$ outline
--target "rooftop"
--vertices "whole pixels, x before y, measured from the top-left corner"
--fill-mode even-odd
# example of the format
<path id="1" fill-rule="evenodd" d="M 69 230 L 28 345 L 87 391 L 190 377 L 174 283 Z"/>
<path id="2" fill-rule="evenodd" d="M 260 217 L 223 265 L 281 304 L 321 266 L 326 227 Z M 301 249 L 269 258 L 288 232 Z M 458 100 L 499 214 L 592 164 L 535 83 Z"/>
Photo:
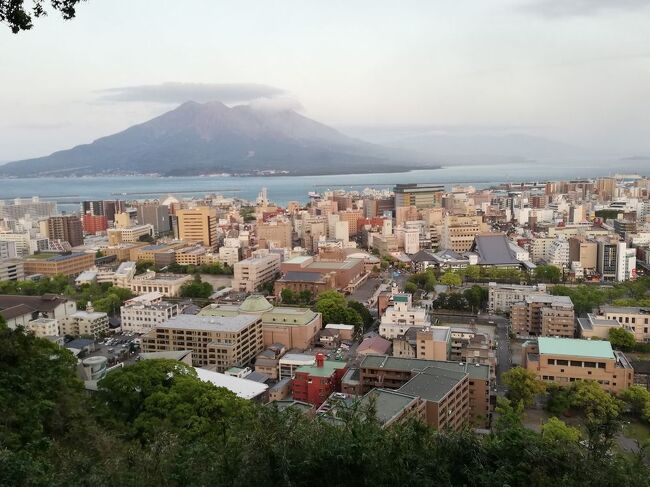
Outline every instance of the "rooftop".
<path id="1" fill-rule="evenodd" d="M 245 399 L 252 399 L 261 395 L 268 389 L 267 385 L 262 383 L 246 379 L 235 377 L 201 368 L 195 368 L 198 378 L 205 382 L 209 382 L 218 387 L 223 387 L 234 393 L 239 397 Z"/>
<path id="2" fill-rule="evenodd" d="M 322 274 L 318 272 L 309 272 L 289 271 L 279 280 L 282 281 L 307 282 L 319 282 L 323 280 Z"/>
<path id="3" fill-rule="evenodd" d="M 474 243 L 471 250 L 475 252 L 479 255 L 479 264 L 484 265 L 519 265 L 520 263 L 516 258 L 510 247 L 508 237 L 502 233 L 495 233 L 493 234 L 479 234 L 475 236 Z"/>
<path id="4" fill-rule="evenodd" d="M 385 355 L 367 355 L 362 361 L 359 367 L 362 369 L 367 368 L 375 369 L 380 368 L 393 371 L 400 371 L 404 372 L 421 371 L 429 367 L 434 366 L 438 368 L 445 368 L 449 370 L 459 370 L 468 374 L 472 379 L 488 380 L 490 376 L 489 366 L 477 364 L 469 364 L 464 362 L 444 361 L 429 360 L 398 357 L 393 357 Z"/>
<path id="5" fill-rule="evenodd" d="M 412 403 L 417 400 L 416 396 L 398 391 L 385 389 L 375 388 L 368 392 L 360 401 L 363 406 L 373 401 L 377 419 L 383 424 L 388 423 L 396 417 L 408 406 Z"/>
<path id="6" fill-rule="evenodd" d="M 158 328 L 196 330 L 220 332 L 238 332 L 250 326 L 260 318 L 256 316 L 243 315 L 224 317 L 192 315 L 178 315 L 155 327 Z"/>
<path id="7" fill-rule="evenodd" d="M 415 376 L 400 388 L 398 392 L 402 392 L 420 397 L 428 401 L 437 402 L 441 400 L 460 383 L 468 374 L 460 370 L 453 370 L 443 367 L 432 366 L 425 369 L 420 373 Z"/>
<path id="8" fill-rule="evenodd" d="M 315 365 L 303 365 L 299 367 L 294 371 L 297 373 L 306 373 L 311 376 L 318 377 L 330 377 L 335 371 L 346 368 L 347 364 L 344 362 L 328 360 L 324 360 L 322 368 Z"/>
<path id="9" fill-rule="evenodd" d="M 610 342 L 602 340 L 588 340 L 565 338 L 540 337 L 537 339 L 540 356 L 546 354 L 608 359 L 615 359 L 614 354 Z"/>

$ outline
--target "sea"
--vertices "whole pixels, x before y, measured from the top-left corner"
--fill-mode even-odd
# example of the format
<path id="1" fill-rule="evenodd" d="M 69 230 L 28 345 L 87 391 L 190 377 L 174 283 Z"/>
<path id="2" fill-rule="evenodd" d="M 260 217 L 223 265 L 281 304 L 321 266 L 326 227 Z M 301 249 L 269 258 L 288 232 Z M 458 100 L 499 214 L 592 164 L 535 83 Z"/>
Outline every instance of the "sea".
<path id="1" fill-rule="evenodd" d="M 529 163 L 451 166 L 438 169 L 415 170 L 398 173 L 355 174 L 312 176 L 257 176 L 253 177 L 225 176 L 169 177 L 147 176 L 106 176 L 67 178 L 48 177 L 44 178 L 0 179 L 0 201 L 37 196 L 43 199 L 56 201 L 60 210 L 74 211 L 79 208 L 79 201 L 94 199 L 124 199 L 128 200 L 165 198 L 169 194 L 181 199 L 213 193 L 254 201 L 262 188 L 266 188 L 269 200 L 283 206 L 290 201 L 306 202 L 309 198 L 308 193 L 339 189 L 362 191 L 366 188 L 385 189 L 399 183 L 426 183 L 445 184 L 449 189 L 454 185 L 472 185 L 478 189 L 506 182 L 526 182 L 590 178 L 612 175 L 616 173 L 650 175 L 650 162 L 646 160 L 630 160 L 613 166 L 607 163 L 575 162 L 560 164 Z"/>

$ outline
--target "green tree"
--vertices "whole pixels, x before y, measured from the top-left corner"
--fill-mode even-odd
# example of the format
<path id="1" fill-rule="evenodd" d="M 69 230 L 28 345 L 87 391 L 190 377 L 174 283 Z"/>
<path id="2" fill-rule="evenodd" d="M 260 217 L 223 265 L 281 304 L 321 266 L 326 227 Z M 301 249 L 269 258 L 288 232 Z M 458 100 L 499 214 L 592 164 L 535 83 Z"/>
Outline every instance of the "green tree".
<path id="1" fill-rule="evenodd" d="M 201 298 L 206 299 L 214 292 L 213 287 L 210 283 L 206 282 L 202 282 L 200 277 L 197 273 L 193 281 L 186 283 L 181 287 L 180 294 L 181 297 L 196 298 Z"/>
<path id="2" fill-rule="evenodd" d="M 441 276 L 440 281 L 441 284 L 448 286 L 451 288 L 460 286 L 462 283 L 462 279 L 459 274 L 455 273 L 451 271 L 447 271 Z"/>
<path id="3" fill-rule="evenodd" d="M 80 0 L 41 0 L 32 0 L 29 7 L 25 7 L 23 0 L 0 0 L 0 22 L 9 26 L 13 33 L 17 33 L 24 30 L 30 30 L 33 26 L 33 19 L 46 15 L 46 5 L 49 3 L 52 9 L 59 12 L 65 20 L 69 20 L 75 17 L 77 5 L 82 1 Z"/>
<path id="4" fill-rule="evenodd" d="M 405 292 L 412 294 L 415 294 L 418 290 L 418 286 L 414 283 L 409 281 L 405 283 Z"/>
<path id="5" fill-rule="evenodd" d="M 516 404 L 521 402 L 525 408 L 532 405 L 536 395 L 544 393 L 546 388 L 545 384 L 537 379 L 534 373 L 521 367 L 515 367 L 506 372 L 502 376 L 503 383 L 508 387 L 508 397 L 512 402 Z"/>
<path id="6" fill-rule="evenodd" d="M 574 427 L 568 426 L 567 424 L 555 417 L 551 417 L 542 427 L 542 437 L 544 441 L 560 445 L 578 442 L 581 438 L 581 434 L 579 429 Z"/>
<path id="7" fill-rule="evenodd" d="M 367 330 L 374 324 L 374 319 L 372 315 L 368 309 L 365 305 L 357 301 L 351 300 L 348 304 L 349 308 L 354 310 L 361 316 L 363 323 L 363 331 Z"/>
<path id="8" fill-rule="evenodd" d="M 47 340 L 33 337 L 22 329 L 11 330 L 4 323 L 0 329 L 0 451 L 4 448 L 17 449 L 43 441 L 63 436 L 69 423 L 75 420 L 81 414 L 77 406 L 82 397 L 82 385 L 75 372 L 77 360 L 69 351 Z"/>
<path id="9" fill-rule="evenodd" d="M 620 398 L 625 402 L 629 404 L 631 408 L 631 412 L 643 420 L 650 422 L 650 392 L 645 387 L 634 385 L 625 390 L 620 394 Z"/>
<path id="10" fill-rule="evenodd" d="M 286 289 L 282 289 L 281 294 L 280 292 L 281 301 L 286 304 L 294 304 L 296 301 L 295 293 L 290 289 L 288 288 L 284 288 Z"/>
<path id="11" fill-rule="evenodd" d="M 561 269 L 555 266 L 551 265 L 538 265 L 534 271 L 534 275 L 535 279 L 539 281 L 546 282 L 555 283 L 560 282 L 562 275 Z"/>
<path id="12" fill-rule="evenodd" d="M 319 295 L 316 301 L 315 309 L 322 314 L 323 325 L 331 323 L 338 323 L 349 324 L 355 326 L 355 331 L 359 332 L 363 326 L 363 319 L 355 309 L 349 307 L 347 301 L 343 295 L 335 291 L 327 291 Z"/>
<path id="13" fill-rule="evenodd" d="M 609 340 L 611 344 L 614 348 L 626 351 L 634 348 L 636 344 L 634 334 L 621 327 L 619 328 L 611 328 L 609 331 Z"/>
<path id="14" fill-rule="evenodd" d="M 599 384 L 594 381 L 577 381 L 572 386 L 572 406 L 585 412 L 585 425 L 588 435 L 590 449 L 602 455 L 611 448 L 615 436 L 620 429 L 621 423 L 619 418 L 622 408 L 622 403 L 611 394 L 603 390 Z"/>
<path id="15" fill-rule="evenodd" d="M 463 293 L 464 298 L 466 299 L 470 307 L 474 310 L 478 310 L 482 308 L 487 301 L 488 297 L 488 290 L 480 285 L 475 285 L 470 288 L 465 290 Z"/>

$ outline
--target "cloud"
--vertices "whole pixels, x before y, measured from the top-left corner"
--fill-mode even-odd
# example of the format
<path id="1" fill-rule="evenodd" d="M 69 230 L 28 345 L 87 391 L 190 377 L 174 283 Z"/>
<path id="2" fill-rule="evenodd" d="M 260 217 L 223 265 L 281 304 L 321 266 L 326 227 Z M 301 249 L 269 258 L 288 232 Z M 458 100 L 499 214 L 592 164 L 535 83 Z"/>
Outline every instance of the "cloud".
<path id="1" fill-rule="evenodd" d="M 519 10 L 546 18 L 558 18 L 573 17 L 594 16 L 606 11 L 632 11 L 646 8 L 650 6 L 650 0 L 531 0 L 527 4 L 518 7 Z"/>
<path id="2" fill-rule="evenodd" d="M 288 96 L 282 96 L 275 98 L 260 98 L 250 101 L 249 105 L 254 109 L 259 111 L 278 112 L 291 110 L 300 111 L 304 108 L 302 105 L 296 98 Z"/>
<path id="3" fill-rule="evenodd" d="M 35 121 L 34 123 L 21 123 L 17 124 L 7 125 L 3 128 L 8 128 L 22 130 L 56 130 L 71 126 L 71 122 L 54 122 L 50 123 L 44 122 L 40 123 Z"/>
<path id="4" fill-rule="evenodd" d="M 286 94 L 285 90 L 266 85 L 249 83 L 214 84 L 206 83 L 195 83 L 168 82 L 160 84 L 110 88 L 97 91 L 100 95 L 100 100 L 114 102 L 147 102 L 170 103 L 182 103 L 188 101 L 204 102 L 219 101 L 226 103 L 246 102 L 262 98 L 273 98 Z"/>

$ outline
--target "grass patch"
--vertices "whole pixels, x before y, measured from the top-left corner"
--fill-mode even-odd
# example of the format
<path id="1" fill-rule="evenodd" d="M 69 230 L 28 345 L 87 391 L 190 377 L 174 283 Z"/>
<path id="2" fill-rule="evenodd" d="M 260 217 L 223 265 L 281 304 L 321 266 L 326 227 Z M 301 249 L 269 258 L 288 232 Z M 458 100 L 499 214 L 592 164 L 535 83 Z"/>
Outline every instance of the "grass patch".
<path id="1" fill-rule="evenodd" d="M 629 424 L 624 424 L 623 429 L 623 435 L 628 438 L 638 441 L 642 443 L 646 441 L 650 440 L 650 426 L 646 424 L 639 422 L 635 420 L 631 420 Z"/>

